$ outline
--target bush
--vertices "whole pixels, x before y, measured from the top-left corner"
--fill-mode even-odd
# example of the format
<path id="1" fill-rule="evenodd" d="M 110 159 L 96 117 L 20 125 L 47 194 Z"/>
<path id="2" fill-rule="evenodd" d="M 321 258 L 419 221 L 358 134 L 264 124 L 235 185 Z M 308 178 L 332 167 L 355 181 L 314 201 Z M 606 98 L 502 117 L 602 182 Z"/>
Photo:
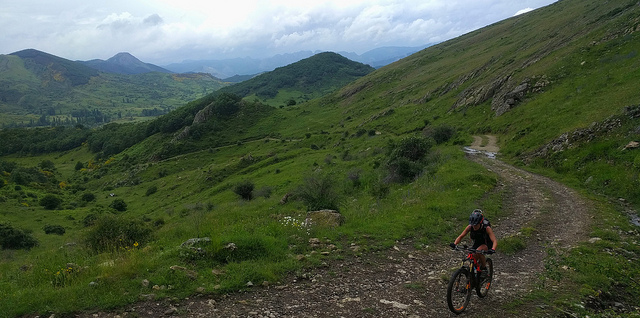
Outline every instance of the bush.
<path id="1" fill-rule="evenodd" d="M 240 183 L 235 186 L 233 191 L 243 199 L 246 200 L 251 200 L 253 197 L 253 191 L 255 186 L 253 182 L 247 180 Z"/>
<path id="2" fill-rule="evenodd" d="M 66 231 L 64 227 L 59 225 L 45 225 L 43 228 L 45 234 L 49 234 L 64 235 Z"/>
<path id="3" fill-rule="evenodd" d="M 340 199 L 335 187 L 335 182 L 327 175 L 322 176 L 312 176 L 305 179 L 304 183 L 299 186 L 295 192 L 295 197 L 303 201 L 307 205 L 307 209 L 310 211 L 326 209 L 338 210 Z"/>
<path id="4" fill-rule="evenodd" d="M 96 220 L 94 225 L 87 233 L 85 239 L 85 243 L 89 249 L 97 253 L 137 247 L 149 241 L 152 235 L 152 229 L 141 221 L 130 220 L 116 216 L 110 215 L 106 215 Z"/>
<path id="5" fill-rule="evenodd" d="M 82 201 L 87 202 L 91 202 L 96 200 L 96 196 L 92 193 L 90 192 L 86 192 L 82 194 L 81 199 Z"/>
<path id="6" fill-rule="evenodd" d="M 62 202 L 62 199 L 52 194 L 46 194 L 39 202 L 39 204 L 48 210 L 54 210 L 58 208 Z"/>
<path id="7" fill-rule="evenodd" d="M 397 145 L 393 145 L 389 156 L 391 161 L 402 157 L 414 162 L 418 161 L 422 159 L 426 156 L 432 145 L 426 138 L 417 137 L 413 136 L 401 140 Z"/>
<path id="8" fill-rule="evenodd" d="M 84 168 L 84 166 L 82 162 L 80 161 L 78 161 L 75 166 L 75 170 L 78 171 Z"/>
<path id="9" fill-rule="evenodd" d="M 272 188 L 268 186 L 265 186 L 255 191 L 255 194 L 254 192 L 255 197 L 259 197 L 270 198 L 271 195 L 273 190 Z"/>
<path id="10" fill-rule="evenodd" d="M 148 196 L 149 196 L 157 192 L 158 189 L 156 185 L 149 187 L 147 190 L 145 195 Z"/>
<path id="11" fill-rule="evenodd" d="M 410 182 L 420 175 L 424 167 L 421 163 L 415 162 L 403 157 L 400 157 L 388 163 L 388 181 L 393 182 Z"/>
<path id="12" fill-rule="evenodd" d="M 38 242 L 31 234 L 24 231 L 20 229 L 15 228 L 7 223 L 0 223 L 0 246 L 3 250 L 6 249 L 25 249 L 29 250 L 33 247 L 38 246 Z"/>
<path id="13" fill-rule="evenodd" d="M 50 171 L 54 171 L 55 169 L 55 164 L 50 160 L 43 160 L 39 165 L 39 167 L 43 170 Z"/>
<path id="14" fill-rule="evenodd" d="M 455 129 L 452 127 L 448 125 L 442 125 L 435 128 L 432 133 L 432 137 L 438 145 L 446 142 L 450 140 L 453 136 L 455 133 Z"/>
<path id="15" fill-rule="evenodd" d="M 98 219 L 98 215 L 94 213 L 92 213 L 85 216 L 85 218 L 83 220 L 83 225 L 86 227 L 93 226 Z"/>
<path id="16" fill-rule="evenodd" d="M 123 212 L 127 210 L 127 206 L 126 202 L 122 199 L 116 199 L 110 203 L 109 207 L 110 207 L 118 211 Z"/>
<path id="17" fill-rule="evenodd" d="M 409 182 L 415 179 L 422 171 L 425 165 L 424 159 L 427 155 L 429 150 L 432 146 L 432 143 L 428 139 L 420 137 L 410 137 L 402 140 L 396 145 L 392 144 L 389 152 L 389 156 L 386 165 L 389 173 L 388 177 L 388 181 L 395 182 Z"/>

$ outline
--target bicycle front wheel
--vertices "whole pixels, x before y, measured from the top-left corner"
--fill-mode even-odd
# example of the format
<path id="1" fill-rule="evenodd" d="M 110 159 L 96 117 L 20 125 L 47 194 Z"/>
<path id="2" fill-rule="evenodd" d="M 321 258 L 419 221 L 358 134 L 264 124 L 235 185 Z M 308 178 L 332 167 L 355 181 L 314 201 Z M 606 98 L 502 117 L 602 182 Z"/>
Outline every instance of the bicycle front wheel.
<path id="1" fill-rule="evenodd" d="M 466 308 L 470 300 L 472 287 L 471 287 L 470 272 L 465 268 L 459 268 L 452 276 L 449 282 L 447 292 L 447 301 L 449 308 L 453 313 L 458 314 L 462 313 Z"/>
<path id="2" fill-rule="evenodd" d="M 493 273 L 494 272 L 492 260 L 488 257 L 486 260 L 486 266 L 487 276 L 484 277 L 476 286 L 476 292 L 479 297 L 482 298 L 486 297 L 488 293 L 492 283 Z"/>

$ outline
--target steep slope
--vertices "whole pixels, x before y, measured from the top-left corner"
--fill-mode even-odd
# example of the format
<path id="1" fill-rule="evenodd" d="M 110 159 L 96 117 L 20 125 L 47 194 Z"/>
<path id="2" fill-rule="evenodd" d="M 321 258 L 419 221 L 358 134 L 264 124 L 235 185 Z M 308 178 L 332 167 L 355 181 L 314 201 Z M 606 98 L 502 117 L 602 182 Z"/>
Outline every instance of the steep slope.
<path id="1" fill-rule="evenodd" d="M 557 161 L 547 159 L 559 151 L 584 146 L 587 141 L 606 134 L 618 135 L 616 143 L 604 146 L 608 149 L 621 149 L 637 136 L 633 129 L 613 131 L 604 121 L 610 116 L 616 116 L 624 125 L 632 127 L 635 120 L 634 105 L 640 104 L 640 100 L 635 92 L 638 86 L 635 76 L 640 66 L 636 50 L 640 45 L 640 6 L 637 1 L 610 1 L 605 3 L 594 1 L 560 1 L 533 13 L 511 18 L 444 43 L 439 44 L 379 70 L 346 87 L 325 102 L 340 104 L 346 115 L 358 120 L 358 124 L 368 129 L 395 131 L 399 133 L 421 127 L 426 121 L 448 123 L 470 132 L 491 132 L 499 135 L 504 155 L 534 161 L 538 158 L 543 165 L 563 165 Z M 620 169 L 624 169 L 622 162 L 634 160 L 632 152 L 616 157 Z M 557 146 L 555 151 L 539 152 L 538 148 L 553 147 L 552 140 Z M 625 190 L 625 198 L 639 197 Z M 536 153 L 544 153 L 545 157 L 530 157 Z M 393 112 L 395 120 L 384 115 Z M 590 176 L 584 174 L 584 182 Z M 570 138 L 561 138 L 566 133 Z"/>
<path id="2" fill-rule="evenodd" d="M 144 63 L 129 53 L 125 52 L 121 52 L 105 61 L 98 59 L 87 61 L 80 61 L 85 65 L 103 72 L 121 74 L 138 74 L 151 72 L 172 73 L 171 71 L 149 63 Z"/>

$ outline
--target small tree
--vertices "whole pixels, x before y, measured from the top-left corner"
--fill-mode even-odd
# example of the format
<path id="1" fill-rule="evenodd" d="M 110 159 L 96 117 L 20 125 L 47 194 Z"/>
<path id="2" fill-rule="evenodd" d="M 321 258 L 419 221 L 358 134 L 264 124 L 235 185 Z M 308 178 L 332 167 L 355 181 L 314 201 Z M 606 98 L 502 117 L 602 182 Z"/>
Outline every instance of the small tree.
<path id="1" fill-rule="evenodd" d="M 149 196 L 157 192 L 157 186 L 153 185 L 154 186 L 149 187 L 144 195 Z"/>
<path id="2" fill-rule="evenodd" d="M 319 176 L 315 176 L 307 177 L 301 185 L 297 189 L 295 192 L 295 196 L 301 200 L 306 204 L 309 211 L 325 209 L 339 210 L 340 197 L 335 189 L 335 184 L 329 175 L 321 175 Z"/>
<path id="3" fill-rule="evenodd" d="M 436 127 L 433 131 L 432 136 L 436 143 L 439 144 L 445 143 L 451 139 L 455 133 L 455 132 L 454 128 L 448 125 L 443 125 Z"/>
<path id="4" fill-rule="evenodd" d="M 424 159 L 432 146 L 432 142 L 425 138 L 417 137 L 410 137 L 400 141 L 397 145 L 391 145 L 386 165 L 389 172 L 388 181 L 409 182 L 417 177 L 421 173 L 424 166 L 425 166 Z"/>
<path id="5" fill-rule="evenodd" d="M 136 247 L 150 240 L 152 233 L 152 229 L 148 226 L 140 221 L 131 220 L 111 215 L 107 215 L 96 220 L 94 225 L 86 234 L 85 242 L 88 247 L 96 253 Z"/>
<path id="6" fill-rule="evenodd" d="M 248 180 L 245 180 L 235 186 L 233 191 L 243 199 L 246 200 L 251 200 L 253 197 L 253 191 L 255 186 L 254 183 Z"/>
<path id="7" fill-rule="evenodd" d="M 45 234 L 49 234 L 64 235 L 66 231 L 64 227 L 59 225 L 45 225 L 43 228 Z"/>
<path id="8" fill-rule="evenodd" d="M 54 210 L 58 208 L 62 202 L 62 199 L 52 194 L 46 194 L 41 200 L 40 198 L 39 204 L 48 210 Z"/>
<path id="9" fill-rule="evenodd" d="M 116 200 L 112 201 L 110 205 L 108 206 L 118 211 L 123 212 L 127 210 L 127 206 L 126 202 L 122 199 L 114 199 Z"/>
<path id="10" fill-rule="evenodd" d="M 38 241 L 30 234 L 20 229 L 15 228 L 8 223 L 0 223 L 0 247 L 3 249 L 26 249 L 28 250 L 34 247 L 39 245 Z"/>
<path id="11" fill-rule="evenodd" d="M 76 165 L 75 166 L 75 170 L 77 171 L 82 169 L 83 167 L 84 169 L 84 165 L 81 161 L 77 161 Z"/>
<path id="12" fill-rule="evenodd" d="M 55 164 L 50 160 L 43 160 L 39 165 L 39 166 L 42 170 L 53 171 L 55 170 Z"/>

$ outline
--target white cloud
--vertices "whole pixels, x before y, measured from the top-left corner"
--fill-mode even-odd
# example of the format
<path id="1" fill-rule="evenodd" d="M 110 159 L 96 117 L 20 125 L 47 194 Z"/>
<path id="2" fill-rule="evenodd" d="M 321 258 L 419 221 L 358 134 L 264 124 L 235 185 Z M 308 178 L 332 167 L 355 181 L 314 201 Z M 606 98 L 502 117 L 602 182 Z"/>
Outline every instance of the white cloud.
<path id="1" fill-rule="evenodd" d="M 535 10 L 532 8 L 528 7 L 524 9 L 519 10 L 513 15 L 516 16 Z"/>
<path id="2" fill-rule="evenodd" d="M 34 48 L 70 59 L 86 60 L 96 58 L 106 59 L 119 52 L 127 51 L 144 61 L 158 64 L 176 62 L 186 59 L 207 59 L 249 56 L 265 56 L 302 50 L 323 50 L 363 52 L 381 46 L 418 46 L 432 42 L 445 40 L 509 17 L 517 10 L 519 14 L 551 3 L 557 0 L 351 0 L 296 1 L 290 0 L 234 0 L 225 2 L 196 0 L 114 0 L 90 3 L 80 0 L 3 0 L 0 8 L 0 55 L 27 48 Z"/>

